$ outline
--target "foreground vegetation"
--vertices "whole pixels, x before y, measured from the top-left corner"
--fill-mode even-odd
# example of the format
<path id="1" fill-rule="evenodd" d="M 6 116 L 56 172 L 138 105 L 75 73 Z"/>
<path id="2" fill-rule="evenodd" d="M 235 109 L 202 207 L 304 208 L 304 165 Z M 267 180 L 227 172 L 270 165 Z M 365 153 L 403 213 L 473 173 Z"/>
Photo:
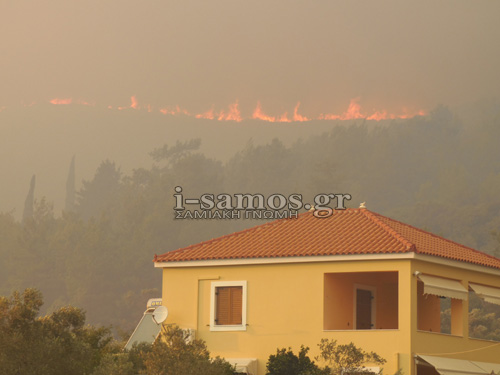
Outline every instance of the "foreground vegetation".
<path id="1" fill-rule="evenodd" d="M 235 370 L 228 362 L 221 358 L 212 358 L 204 342 L 198 339 L 187 341 L 184 332 L 176 325 L 163 326 L 159 339 L 152 345 L 144 344 L 134 345 L 130 351 L 123 351 L 125 341 L 117 341 L 112 337 L 110 328 L 104 327 L 97 327 L 87 324 L 84 310 L 70 306 L 62 307 L 47 315 L 41 317 L 40 312 L 43 302 L 41 291 L 34 289 L 26 289 L 23 293 L 15 292 L 9 297 L 0 297 L 0 367 L 2 375 L 36 374 L 41 375 L 174 375 L 233 375 Z M 322 339 L 318 345 L 320 354 L 312 360 L 308 355 L 309 348 L 302 346 L 297 356 L 291 349 L 278 348 L 275 354 L 271 354 L 267 363 L 267 375 L 341 375 L 346 368 L 351 369 L 353 373 L 365 373 L 365 365 L 380 366 L 387 362 L 375 352 L 367 352 L 353 344 L 338 344 L 336 340 Z M 500 339 L 500 323 L 494 312 L 482 305 L 478 299 L 473 298 L 471 314 L 471 332 L 478 331 L 490 339 Z"/>
<path id="2" fill-rule="evenodd" d="M 275 355 L 271 355 L 267 363 L 267 375 L 343 375 L 348 368 L 348 373 L 357 374 L 363 373 L 368 375 L 373 374 L 367 370 L 366 365 L 378 366 L 386 363 L 386 360 L 374 352 L 367 352 L 357 346 L 353 343 L 345 344 L 338 344 L 336 340 L 322 339 L 318 346 L 320 350 L 320 354 L 314 359 L 318 362 L 323 362 L 324 366 L 319 365 L 310 359 L 308 355 L 309 348 L 302 346 L 297 356 L 294 354 L 291 348 L 285 349 L 286 348 L 278 349 Z"/>
<path id="3" fill-rule="evenodd" d="M 233 375 L 233 367 L 221 358 L 211 358 L 204 342 L 200 340 L 185 341 L 183 331 L 175 326 L 164 326 L 161 339 L 151 345 L 142 344 L 134 347 L 129 351 L 123 351 L 124 342 L 114 341 L 108 328 L 97 328 L 85 323 L 85 313 L 80 309 L 68 306 L 61 308 L 47 316 L 39 316 L 39 310 L 43 303 L 41 293 L 34 289 L 28 289 L 21 293 L 16 292 L 10 297 L 0 297 L 0 367 L 2 375 L 36 374 L 41 375 L 131 375 L 141 374 L 156 375 Z"/>
<path id="4" fill-rule="evenodd" d="M 124 343 L 113 340 L 109 328 L 99 328 L 86 324 L 84 312 L 80 309 L 69 306 L 61 308 L 47 316 L 38 316 L 43 302 L 41 293 L 34 289 L 27 289 L 22 293 L 15 292 L 9 297 L 0 297 L 0 368 L 3 375 L 35 374 L 42 375 L 185 375 L 233 375 L 236 371 L 228 362 L 218 357 L 212 358 L 203 340 L 195 339 L 187 341 L 183 331 L 176 325 L 163 326 L 160 337 L 153 345 L 142 344 L 136 345 L 129 351 L 123 351 Z M 321 368 L 307 356 L 308 348 L 302 347 L 298 357 L 289 349 L 278 349 L 276 355 L 270 355 L 267 367 L 268 375 L 340 375 L 343 369 L 348 368 L 354 371 L 361 370 L 366 362 L 378 365 L 386 362 L 374 352 L 368 353 L 351 343 L 347 345 L 338 345 L 336 341 L 324 339 L 319 345 L 320 353 L 317 360 L 327 365 Z"/>

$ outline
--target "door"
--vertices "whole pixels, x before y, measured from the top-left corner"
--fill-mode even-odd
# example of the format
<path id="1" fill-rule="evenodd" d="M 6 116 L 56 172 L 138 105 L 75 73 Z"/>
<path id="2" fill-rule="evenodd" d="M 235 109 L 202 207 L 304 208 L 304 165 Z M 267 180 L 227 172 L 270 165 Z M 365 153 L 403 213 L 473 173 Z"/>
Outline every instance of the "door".
<path id="1" fill-rule="evenodd" d="M 368 290 L 360 289 L 356 289 L 356 329 L 360 330 L 373 328 L 372 315 L 372 304 L 373 298 L 372 291 Z"/>

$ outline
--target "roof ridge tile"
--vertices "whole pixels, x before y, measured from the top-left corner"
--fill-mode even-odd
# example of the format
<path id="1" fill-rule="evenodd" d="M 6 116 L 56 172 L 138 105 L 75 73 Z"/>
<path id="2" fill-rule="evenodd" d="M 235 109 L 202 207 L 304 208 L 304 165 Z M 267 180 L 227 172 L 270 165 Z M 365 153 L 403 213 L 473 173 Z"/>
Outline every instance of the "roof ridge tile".
<path id="1" fill-rule="evenodd" d="M 434 238 L 441 240 L 460 247 L 467 250 L 472 251 L 478 254 L 494 259 L 498 261 L 499 258 L 485 252 L 480 251 L 471 247 L 467 246 L 455 241 L 449 239 L 424 230 L 403 222 L 372 212 L 372 214 L 378 216 L 382 216 L 386 219 L 412 229 L 421 233 L 425 235 L 429 235 Z"/>
<path id="2" fill-rule="evenodd" d="M 416 246 L 402 235 L 388 225 L 383 222 L 378 218 L 376 214 L 364 208 L 358 210 L 373 222 L 393 237 L 399 242 L 403 244 L 408 250 L 410 252 L 418 252 Z"/>

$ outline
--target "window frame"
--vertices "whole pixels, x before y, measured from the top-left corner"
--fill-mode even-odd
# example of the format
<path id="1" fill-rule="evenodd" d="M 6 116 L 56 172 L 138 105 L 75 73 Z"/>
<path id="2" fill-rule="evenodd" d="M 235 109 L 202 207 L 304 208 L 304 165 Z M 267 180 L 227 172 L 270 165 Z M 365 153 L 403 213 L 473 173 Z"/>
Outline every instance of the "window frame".
<path id="1" fill-rule="evenodd" d="M 246 331 L 247 321 L 247 281 L 217 281 L 211 283 L 210 304 L 210 331 Z M 242 287 L 242 320 L 241 324 L 233 325 L 219 325 L 215 323 L 217 306 L 216 292 L 217 288 L 221 287 Z"/>

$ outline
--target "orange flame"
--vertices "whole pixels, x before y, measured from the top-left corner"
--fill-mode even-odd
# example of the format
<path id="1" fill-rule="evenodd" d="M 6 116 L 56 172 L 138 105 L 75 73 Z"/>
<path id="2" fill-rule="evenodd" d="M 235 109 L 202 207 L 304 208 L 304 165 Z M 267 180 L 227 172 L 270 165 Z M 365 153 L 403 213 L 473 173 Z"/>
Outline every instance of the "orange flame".
<path id="1" fill-rule="evenodd" d="M 138 102 L 135 96 L 131 96 L 130 99 L 130 105 L 128 106 L 119 106 L 115 108 L 118 110 L 123 110 L 131 108 L 134 109 L 139 109 Z M 108 109 L 112 109 L 113 108 L 112 106 L 108 106 Z"/>
<path id="2" fill-rule="evenodd" d="M 265 121 L 274 122 L 277 120 L 275 119 L 277 118 L 266 115 L 262 110 L 260 101 L 258 101 L 255 109 L 252 116 L 252 119 L 256 119 Z"/>
<path id="3" fill-rule="evenodd" d="M 58 98 L 55 98 L 51 100 L 50 99 L 50 103 L 54 105 L 67 105 L 72 103 L 72 99 L 70 98 L 66 98 L 62 99 Z"/>
<path id="4" fill-rule="evenodd" d="M 214 113 L 214 111 L 212 107 L 209 111 L 200 114 L 196 114 L 195 117 L 195 118 L 202 119 L 208 119 L 212 120 L 215 118 Z"/>
<path id="5" fill-rule="evenodd" d="M 229 105 L 229 110 L 224 119 L 224 120 L 228 121 L 232 121 L 241 122 L 242 120 L 240 111 L 238 107 L 238 100 L 236 100 L 235 103 Z"/>
<path id="6" fill-rule="evenodd" d="M 55 98 L 51 100 L 48 102 L 54 105 L 61 105 L 78 104 L 88 106 L 95 106 L 95 103 L 83 100 L 77 99 L 79 100 L 74 100 L 71 98 Z M 37 103 L 35 102 L 30 103 L 32 104 L 26 105 L 25 103 L 25 106 L 32 106 Z"/>
<path id="7" fill-rule="evenodd" d="M 377 121 L 392 119 L 407 119 L 416 116 L 425 116 L 427 113 L 423 109 L 412 113 L 403 108 L 402 113 L 398 114 L 389 113 L 385 110 L 374 110 L 370 115 L 363 112 L 359 103 L 360 98 L 355 98 L 350 100 L 347 110 L 341 114 L 327 113 L 323 113 L 315 117 L 307 117 L 299 113 L 300 101 L 294 106 L 293 115 L 290 119 L 287 112 L 277 116 L 272 116 L 265 113 L 262 108 L 261 102 L 257 101 L 256 106 L 251 116 L 252 119 L 270 122 L 305 122 L 315 120 L 350 120 L 361 119 Z M 222 121 L 231 121 L 240 122 L 244 119 L 241 113 L 238 100 L 229 105 L 228 109 L 216 112 L 213 107 L 209 110 L 203 113 L 193 114 L 178 105 L 154 109 L 151 104 L 140 106 L 138 102 L 137 97 L 132 95 L 128 106 L 122 106 L 114 107 L 118 110 L 131 109 L 141 110 L 142 109 L 146 110 L 150 113 L 157 111 L 165 115 L 178 116 L 178 115 L 191 116 L 200 119 L 206 119 Z M 71 98 L 55 98 L 49 101 L 51 104 L 58 105 L 77 104 L 94 106 L 96 104 L 81 100 L 74 100 Z M 110 104 L 107 109 L 114 109 Z M 3 111 L 6 107 L 1 107 Z"/>
<path id="8" fill-rule="evenodd" d="M 358 102 L 360 98 L 353 98 L 355 99 L 351 99 L 349 106 L 346 112 L 343 113 L 340 117 L 341 120 L 347 120 L 364 118 L 367 117 L 362 114 L 361 113 L 361 107 Z"/>
<path id="9" fill-rule="evenodd" d="M 177 105 L 176 106 L 172 108 L 172 107 L 161 108 L 159 111 L 165 115 L 175 115 L 184 114 L 182 115 L 190 116 L 190 113 L 186 110 L 179 107 L 181 106 Z"/>
<path id="10" fill-rule="evenodd" d="M 276 119 L 277 122 L 290 122 L 293 121 L 288 118 L 288 113 L 286 112 L 285 112 Z"/>
<path id="11" fill-rule="evenodd" d="M 289 113 L 285 112 L 281 115 L 277 117 L 268 115 L 263 112 L 262 109 L 260 101 L 258 101 L 252 115 L 252 119 L 255 119 L 270 122 L 289 122 L 293 121 L 288 118 L 288 114 Z"/>
<path id="12" fill-rule="evenodd" d="M 379 111 L 377 111 L 371 115 L 365 118 L 368 120 L 373 120 L 378 121 L 389 118 L 388 117 L 388 115 L 386 111 L 385 110 L 381 112 Z"/>
<path id="13" fill-rule="evenodd" d="M 294 112 L 293 121 L 301 122 L 308 121 L 311 120 L 299 114 L 298 113 L 298 109 L 300 105 L 300 102 L 298 102 L 294 109 Z"/>
<path id="14" fill-rule="evenodd" d="M 131 103 L 130 107 L 134 109 L 138 109 L 138 104 L 137 100 L 135 96 L 131 96 L 130 101 L 131 99 Z"/>
<path id="15" fill-rule="evenodd" d="M 366 115 L 361 112 L 361 107 L 359 103 L 359 98 L 351 99 L 348 109 L 342 115 L 330 114 L 321 114 L 317 119 L 324 120 L 343 120 L 362 119 L 378 121 L 382 120 L 393 119 L 403 119 L 410 118 L 416 116 L 422 116 L 427 115 L 425 111 L 421 110 L 416 113 L 412 114 L 404 113 L 399 115 L 393 114 L 389 114 L 386 110 L 373 112 L 371 115 Z"/>

